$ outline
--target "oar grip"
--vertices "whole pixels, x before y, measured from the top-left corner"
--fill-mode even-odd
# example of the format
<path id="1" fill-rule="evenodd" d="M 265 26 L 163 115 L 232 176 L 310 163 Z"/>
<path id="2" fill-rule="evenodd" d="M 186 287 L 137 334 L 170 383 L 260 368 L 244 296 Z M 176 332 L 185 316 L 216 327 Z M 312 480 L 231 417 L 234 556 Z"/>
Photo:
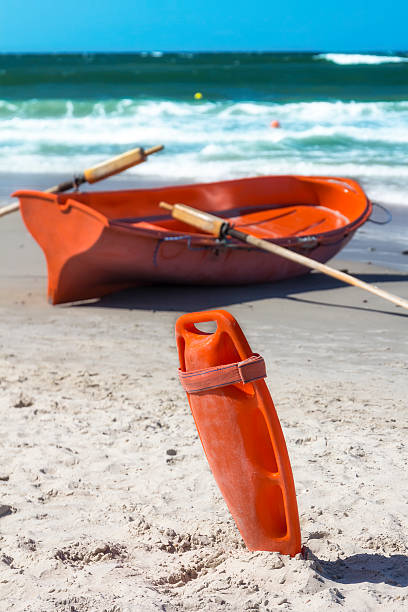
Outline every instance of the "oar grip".
<path id="1" fill-rule="evenodd" d="M 223 226 L 226 222 L 222 219 L 204 211 L 195 209 L 183 204 L 179 204 L 171 205 L 165 202 L 160 202 L 159 207 L 171 210 L 172 217 L 189 225 L 191 225 L 207 233 L 217 236 L 221 235 Z"/>
<path id="2" fill-rule="evenodd" d="M 85 170 L 84 175 L 86 181 L 91 184 L 119 173 L 146 160 L 147 156 L 163 149 L 163 145 L 158 145 L 151 148 L 146 151 L 140 147 L 129 151 L 107 161 L 101 163 L 91 168 Z"/>

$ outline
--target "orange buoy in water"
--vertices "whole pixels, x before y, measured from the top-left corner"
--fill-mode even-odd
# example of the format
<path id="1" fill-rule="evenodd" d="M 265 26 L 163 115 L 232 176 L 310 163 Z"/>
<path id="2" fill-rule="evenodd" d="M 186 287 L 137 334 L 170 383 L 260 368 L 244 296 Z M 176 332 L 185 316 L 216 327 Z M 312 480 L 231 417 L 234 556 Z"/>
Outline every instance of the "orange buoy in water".
<path id="1" fill-rule="evenodd" d="M 253 353 L 238 323 L 230 313 L 221 310 L 184 314 L 176 322 L 176 335 L 180 364 L 179 374 L 180 380 L 187 393 L 190 406 L 210 467 L 226 503 L 249 550 L 263 550 L 274 551 L 293 556 L 301 551 L 301 538 L 295 489 L 290 462 L 280 424 L 271 396 L 263 379 L 266 375 L 263 358 Z M 213 333 L 202 332 L 196 325 L 208 321 L 216 322 L 217 328 Z"/>
<path id="2" fill-rule="evenodd" d="M 280 127 L 280 122 L 277 120 L 272 120 L 270 124 L 270 127 L 275 128 L 280 128 L 281 126 Z"/>

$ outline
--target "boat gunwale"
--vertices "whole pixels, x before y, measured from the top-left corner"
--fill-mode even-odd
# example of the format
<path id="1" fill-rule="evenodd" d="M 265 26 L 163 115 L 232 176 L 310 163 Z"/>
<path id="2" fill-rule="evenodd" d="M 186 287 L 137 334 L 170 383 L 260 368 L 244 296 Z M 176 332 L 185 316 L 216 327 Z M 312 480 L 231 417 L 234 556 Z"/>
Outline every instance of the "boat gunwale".
<path id="1" fill-rule="evenodd" d="M 144 227 L 137 227 L 130 225 L 129 221 L 125 221 L 126 217 L 119 218 L 112 218 L 102 213 L 98 209 L 75 198 L 76 194 L 107 197 L 112 194 L 132 195 L 149 192 L 177 191 L 181 188 L 192 188 L 197 189 L 204 188 L 210 185 L 226 185 L 234 183 L 243 183 L 254 182 L 260 179 L 294 179 L 303 182 L 336 184 L 345 186 L 365 201 L 365 208 L 359 216 L 341 227 L 311 234 L 301 234 L 294 236 L 285 236 L 277 238 L 265 238 L 269 242 L 284 246 L 294 247 L 299 246 L 310 250 L 312 244 L 334 244 L 333 239 L 343 240 L 352 232 L 356 231 L 368 218 L 372 210 L 372 204 L 359 184 L 353 179 L 341 177 L 290 175 L 265 175 L 267 176 L 248 177 L 223 181 L 169 185 L 146 188 L 124 190 L 86 191 L 54 194 L 35 190 L 18 190 L 11 195 L 15 197 L 34 197 L 55 204 L 64 212 L 69 212 L 69 207 L 74 207 L 96 218 L 107 228 L 115 228 L 155 239 L 185 239 L 196 244 L 218 247 L 223 245 L 246 249 L 249 248 L 234 241 L 222 241 L 217 237 L 198 232 L 189 232 L 166 230 L 162 228 L 152 229 Z M 313 203 L 288 203 L 280 206 L 271 207 L 271 204 L 237 207 L 227 210 L 229 214 L 247 209 L 253 208 L 253 212 L 270 209 L 278 210 L 293 206 L 315 207 L 320 205 Z M 170 215 L 157 215 L 157 219 L 170 220 Z M 226 210 L 221 210 L 218 215 L 227 219 Z M 139 217 L 142 220 L 151 219 L 155 216 Z M 133 219 L 138 217 L 129 217 Z"/>

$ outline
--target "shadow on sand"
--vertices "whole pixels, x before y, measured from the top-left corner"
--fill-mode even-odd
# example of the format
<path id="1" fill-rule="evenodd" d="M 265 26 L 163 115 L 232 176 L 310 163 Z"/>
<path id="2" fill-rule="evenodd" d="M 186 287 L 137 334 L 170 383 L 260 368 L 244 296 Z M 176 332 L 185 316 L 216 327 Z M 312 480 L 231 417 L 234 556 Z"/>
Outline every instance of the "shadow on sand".
<path id="1" fill-rule="evenodd" d="M 309 275 L 266 284 L 239 286 L 213 286 L 159 285 L 142 286 L 117 292 L 103 297 L 96 301 L 76 303 L 74 307 L 87 307 L 116 308 L 163 311 L 182 311 L 189 312 L 199 310 L 204 310 L 241 303 L 276 298 L 285 298 L 296 301 L 322 305 L 337 308 L 381 312 L 389 315 L 406 316 L 405 311 L 392 305 L 384 301 L 384 310 L 370 308 L 369 306 L 345 305 L 341 303 L 327 303 L 319 299 L 315 300 L 307 298 L 301 295 L 343 287 L 346 285 L 333 278 L 317 273 Z M 378 274 L 363 274 L 358 277 L 371 284 L 393 282 L 407 282 L 408 276 L 401 274 Z M 361 304 L 364 299 L 372 297 L 369 293 L 356 289 L 352 289 L 359 293 Z"/>
<path id="2" fill-rule="evenodd" d="M 338 583 L 347 584 L 353 584 L 363 582 L 376 583 L 374 584 L 383 583 L 399 587 L 404 587 L 408 586 L 408 556 L 401 554 L 395 554 L 388 557 L 382 554 L 376 553 L 366 553 L 353 555 L 344 559 L 339 559 L 335 561 L 328 561 L 322 560 L 317 557 L 306 547 L 306 558 L 315 562 L 315 571 L 323 577 Z"/>

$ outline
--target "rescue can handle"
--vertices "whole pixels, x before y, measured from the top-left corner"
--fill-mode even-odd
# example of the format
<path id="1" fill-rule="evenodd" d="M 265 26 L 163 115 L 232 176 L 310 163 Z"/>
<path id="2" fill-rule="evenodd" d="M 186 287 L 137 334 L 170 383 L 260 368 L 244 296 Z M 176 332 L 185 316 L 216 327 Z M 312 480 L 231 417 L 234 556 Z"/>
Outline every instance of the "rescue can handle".
<path id="1" fill-rule="evenodd" d="M 241 359 L 246 359 L 252 352 L 244 334 L 235 318 L 228 312 L 224 310 L 209 311 L 190 313 L 185 314 L 179 318 L 176 324 L 176 336 L 178 340 L 185 337 L 190 334 L 201 335 L 207 334 L 213 336 L 214 341 L 222 332 L 234 337 L 234 343 Z M 217 328 L 213 333 L 207 332 L 203 332 L 196 328 L 196 324 L 200 323 L 213 322 L 217 323 Z"/>

